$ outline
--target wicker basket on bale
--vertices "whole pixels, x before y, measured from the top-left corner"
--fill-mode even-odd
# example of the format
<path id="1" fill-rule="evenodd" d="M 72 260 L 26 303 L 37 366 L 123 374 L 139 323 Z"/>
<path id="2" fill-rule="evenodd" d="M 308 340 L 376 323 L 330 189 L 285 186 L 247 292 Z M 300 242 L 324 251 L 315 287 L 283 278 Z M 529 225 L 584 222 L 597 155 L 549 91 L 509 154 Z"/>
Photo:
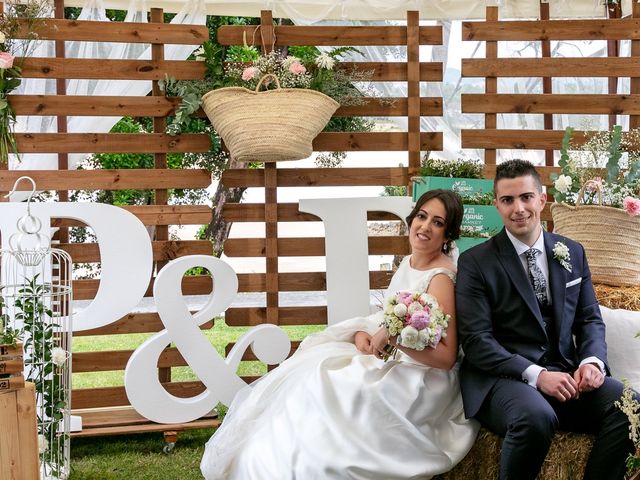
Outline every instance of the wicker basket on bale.
<path id="1" fill-rule="evenodd" d="M 585 249 L 594 283 L 618 286 L 640 286 L 640 217 L 632 217 L 622 209 L 602 205 L 602 194 L 600 182 L 588 181 L 579 191 L 575 207 L 560 202 L 552 204 L 551 209 L 555 232 L 568 237 L 581 243 Z M 585 205 L 581 203 L 585 187 L 590 186 L 598 191 L 598 205 Z"/>
<path id="2" fill-rule="evenodd" d="M 282 88 L 276 75 L 268 74 L 261 78 L 254 91 L 241 87 L 227 87 L 207 92 L 202 99 L 202 107 L 234 158 L 239 161 L 252 161 L 269 162 L 307 158 L 313 153 L 312 141 L 321 132 L 339 106 L 338 102 L 318 91 L 298 88 Z M 270 79 L 275 81 L 277 88 L 273 90 L 259 91 L 262 85 Z"/>

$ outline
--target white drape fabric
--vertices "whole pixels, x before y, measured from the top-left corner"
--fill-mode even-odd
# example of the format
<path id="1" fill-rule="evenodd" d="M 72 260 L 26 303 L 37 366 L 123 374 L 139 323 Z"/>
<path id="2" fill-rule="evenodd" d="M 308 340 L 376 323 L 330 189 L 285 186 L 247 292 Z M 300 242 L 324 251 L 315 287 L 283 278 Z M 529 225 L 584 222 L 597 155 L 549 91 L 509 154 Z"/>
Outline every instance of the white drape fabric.
<path id="1" fill-rule="evenodd" d="M 535 18 L 539 13 L 539 0 L 206 0 L 205 7 L 208 14 L 213 15 L 238 16 L 259 16 L 260 10 L 268 9 L 273 11 L 274 17 L 295 19 L 301 21 L 342 20 L 404 20 L 407 10 L 419 10 L 422 19 L 463 19 L 484 18 L 486 4 L 498 4 L 503 8 L 504 15 L 513 18 Z M 596 10 L 600 13 L 602 0 L 549 0 L 551 16 L 555 18 L 582 17 L 592 17 Z M 172 12 L 180 11 L 187 0 L 153 0 L 153 6 Z M 104 5 L 108 8 L 126 9 L 128 0 L 104 0 Z M 83 6 L 86 0 L 68 0 L 64 3 L 68 6 Z M 631 0 L 622 0 L 627 12 Z"/>

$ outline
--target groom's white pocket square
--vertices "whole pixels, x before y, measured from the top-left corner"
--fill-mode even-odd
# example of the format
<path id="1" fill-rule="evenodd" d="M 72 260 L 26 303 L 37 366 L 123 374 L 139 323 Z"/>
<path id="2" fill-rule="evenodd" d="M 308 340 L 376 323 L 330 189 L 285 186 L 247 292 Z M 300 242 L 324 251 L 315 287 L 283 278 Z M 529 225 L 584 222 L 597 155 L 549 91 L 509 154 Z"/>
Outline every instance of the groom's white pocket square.
<path id="1" fill-rule="evenodd" d="M 582 281 L 582 277 L 579 277 L 571 281 L 566 283 L 566 288 L 568 288 L 577 284 L 581 282 Z"/>

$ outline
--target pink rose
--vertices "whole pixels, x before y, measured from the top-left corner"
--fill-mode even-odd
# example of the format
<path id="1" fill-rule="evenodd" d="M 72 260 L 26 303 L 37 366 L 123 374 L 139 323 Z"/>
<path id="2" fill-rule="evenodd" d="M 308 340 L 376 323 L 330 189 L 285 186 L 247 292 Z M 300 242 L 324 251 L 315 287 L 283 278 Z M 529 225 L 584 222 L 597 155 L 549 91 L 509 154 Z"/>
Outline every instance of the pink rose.
<path id="1" fill-rule="evenodd" d="M 289 70 L 292 73 L 297 75 L 306 73 L 306 68 L 302 64 L 298 62 L 295 62 L 290 65 Z"/>
<path id="2" fill-rule="evenodd" d="M 631 216 L 640 216 L 640 200 L 632 197 L 625 197 L 623 200 L 623 207 L 626 213 L 627 213 Z"/>
<path id="3" fill-rule="evenodd" d="M 258 69 L 255 67 L 248 67 L 246 68 L 245 68 L 242 74 L 242 80 L 247 81 L 252 80 L 258 72 Z"/>
<path id="4" fill-rule="evenodd" d="M 399 292 L 396 299 L 397 303 L 401 303 L 407 306 L 408 307 L 413 301 L 413 294 L 409 292 Z"/>
<path id="5" fill-rule="evenodd" d="M 430 314 L 426 311 L 423 310 L 413 313 L 410 319 L 409 324 L 417 330 L 422 330 L 429 324 L 430 320 Z"/>
<path id="6" fill-rule="evenodd" d="M 7 69 L 12 68 L 14 60 L 14 56 L 7 52 L 0 52 L 0 68 L 5 69 Z"/>

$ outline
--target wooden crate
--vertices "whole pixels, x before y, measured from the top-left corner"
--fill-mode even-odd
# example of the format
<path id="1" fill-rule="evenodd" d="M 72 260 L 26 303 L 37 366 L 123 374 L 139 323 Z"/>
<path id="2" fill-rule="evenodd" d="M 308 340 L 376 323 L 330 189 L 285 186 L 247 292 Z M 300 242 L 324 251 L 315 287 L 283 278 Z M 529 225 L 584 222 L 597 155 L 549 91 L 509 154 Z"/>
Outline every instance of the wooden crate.
<path id="1" fill-rule="evenodd" d="M 0 449 L 0 480 L 39 480 L 38 444 L 35 405 L 35 388 L 32 382 L 27 382 L 24 387 L 11 391 L 0 391 Z"/>
<path id="2" fill-rule="evenodd" d="M 17 390 L 25 386 L 23 375 L 24 366 L 23 357 L 23 348 L 21 343 L 14 345 L 0 344 L 0 393 Z"/>

